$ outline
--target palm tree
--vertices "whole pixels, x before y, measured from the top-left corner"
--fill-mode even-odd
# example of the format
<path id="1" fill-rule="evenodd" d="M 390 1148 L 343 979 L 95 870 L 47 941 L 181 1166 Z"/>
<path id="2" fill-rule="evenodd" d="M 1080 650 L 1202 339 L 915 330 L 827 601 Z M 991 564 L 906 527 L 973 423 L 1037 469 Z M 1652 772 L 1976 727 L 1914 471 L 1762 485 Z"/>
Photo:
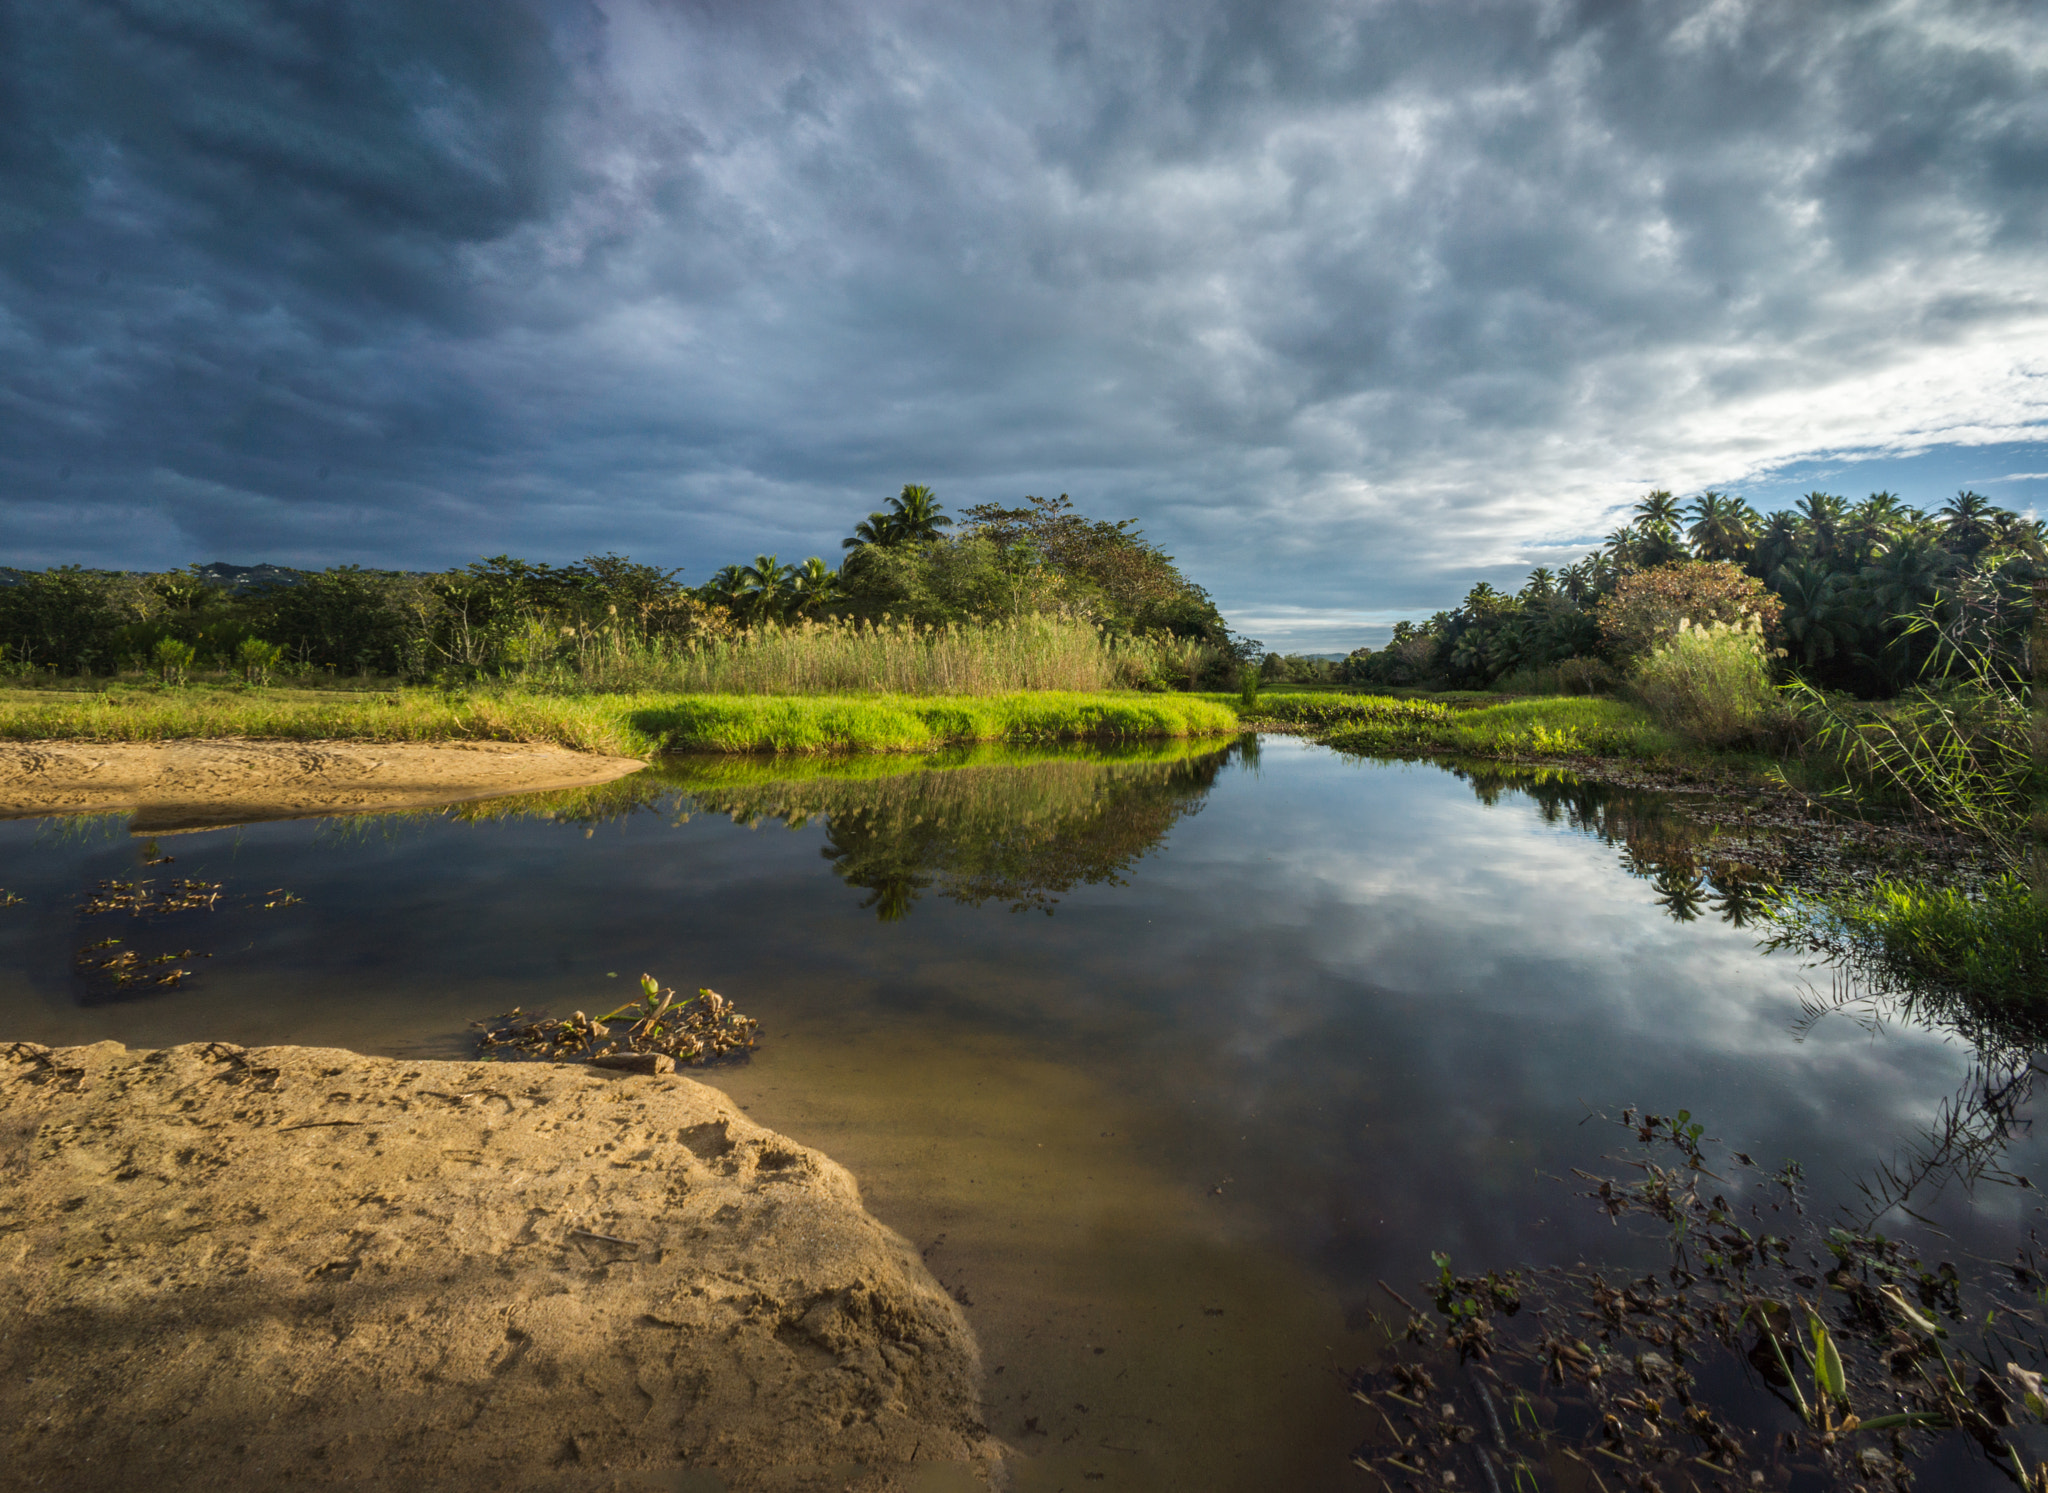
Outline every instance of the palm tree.
<path id="1" fill-rule="evenodd" d="M 1643 530 L 1662 530 L 1675 533 L 1682 517 L 1678 501 L 1670 491 L 1659 489 L 1649 493 L 1634 506 L 1636 527 Z"/>
<path id="2" fill-rule="evenodd" d="M 1640 543 L 1641 536 L 1631 524 L 1614 530 L 1603 541 L 1602 552 L 1615 566 L 1633 566 Z"/>
<path id="3" fill-rule="evenodd" d="M 1773 514 L 1763 527 L 1755 543 L 1751 570 L 1767 579 L 1789 561 L 1805 557 L 1805 544 L 1797 516 L 1792 511 L 1780 511 Z"/>
<path id="4" fill-rule="evenodd" d="M 1997 511 L 1985 497 L 1965 489 L 1938 511 L 1945 538 L 1950 548 L 1972 559 L 1990 543 L 1995 533 L 1994 524 Z"/>
<path id="5" fill-rule="evenodd" d="M 1832 560 L 1840 550 L 1840 531 L 1846 506 L 1841 498 L 1814 490 L 1801 498 L 1795 506 L 1803 521 L 1808 550 L 1816 558 Z"/>
<path id="6" fill-rule="evenodd" d="M 1911 616 L 1936 598 L 1941 579 L 1954 567 L 1954 559 L 1939 546 L 1921 539 L 1908 539 L 1892 546 L 1861 571 L 1860 579 L 1879 624 Z"/>
<path id="7" fill-rule="evenodd" d="M 738 595 L 752 620 L 759 621 L 780 614 L 788 598 L 789 589 L 788 580 L 794 568 L 780 563 L 776 555 L 758 555 L 753 562 L 738 568 L 739 587 Z"/>
<path id="8" fill-rule="evenodd" d="M 1548 568 L 1539 566 L 1531 572 L 1520 598 L 1525 601 L 1542 602 L 1550 600 L 1556 593 L 1556 577 Z"/>
<path id="9" fill-rule="evenodd" d="M 1845 533 L 1858 559 L 1868 561 L 1894 544 L 1905 517 L 1902 503 L 1896 494 L 1885 491 L 1871 494 L 1867 499 L 1853 507 L 1846 516 Z"/>
<path id="10" fill-rule="evenodd" d="M 937 539 L 939 528 L 952 526 L 953 520 L 943 514 L 930 487 L 920 484 L 905 484 L 898 496 L 890 500 L 890 520 L 897 539 L 916 543 Z"/>
<path id="11" fill-rule="evenodd" d="M 2038 559 L 2048 537 L 2048 524 L 2010 512 L 2000 511 L 1993 520 L 1995 534 L 1994 541 L 1998 548 L 2023 552 L 2033 555 Z"/>
<path id="12" fill-rule="evenodd" d="M 876 511 L 869 514 L 867 518 L 856 525 L 851 535 L 842 542 L 842 548 L 848 551 L 858 551 L 869 547 L 886 548 L 895 542 L 895 535 L 892 527 L 890 515 L 884 512 Z"/>
<path id="13" fill-rule="evenodd" d="M 1693 501 L 1690 512 L 1693 521 L 1687 532 L 1696 554 L 1707 560 L 1738 562 L 1746 558 L 1754 546 L 1754 534 L 1750 524 L 1751 513 L 1746 503 L 1708 489 Z"/>
<path id="14" fill-rule="evenodd" d="M 1589 561 L 1581 560 L 1566 566 L 1558 578 L 1559 589 L 1573 604 L 1582 603 L 1595 587 Z"/>
<path id="15" fill-rule="evenodd" d="M 814 556 L 789 572 L 788 585 L 793 601 L 793 609 L 799 612 L 807 612 L 830 603 L 838 597 L 840 576 L 829 568 L 821 557 Z"/>
<path id="16" fill-rule="evenodd" d="M 1771 587 L 1785 605 L 1778 624 L 1802 664 L 1808 667 L 1833 656 L 1854 636 L 1855 622 L 1846 605 L 1847 578 L 1816 560 L 1792 560 L 1781 566 L 1771 580 Z"/>

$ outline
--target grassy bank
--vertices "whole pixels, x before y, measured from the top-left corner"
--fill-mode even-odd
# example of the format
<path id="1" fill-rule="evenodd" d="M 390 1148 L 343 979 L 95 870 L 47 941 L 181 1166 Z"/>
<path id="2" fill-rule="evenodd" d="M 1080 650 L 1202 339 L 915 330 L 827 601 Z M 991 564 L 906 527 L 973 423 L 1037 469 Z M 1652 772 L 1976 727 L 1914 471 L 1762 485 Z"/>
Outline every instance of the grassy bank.
<path id="1" fill-rule="evenodd" d="M 1642 760 L 1666 757 L 1684 750 L 1684 742 L 1658 727 L 1640 708 L 1616 700 L 1579 696 L 1560 696 L 1492 703 L 1446 701 L 1441 698 L 1315 694 L 1262 695 L 1254 706 L 1239 708 L 1248 719 L 1310 726 L 1318 740 L 1341 750 L 1374 755 L 1442 754 L 1506 758 L 1597 756 Z"/>
<path id="2" fill-rule="evenodd" d="M 1115 741 L 1225 734 L 1238 730 L 1237 715 L 1227 707 L 1190 695 L 1035 692 L 973 696 L 683 696 L 651 693 L 591 694 L 401 690 L 377 694 L 187 688 L 60 695 L 45 691 L 0 694 L 0 740 L 152 741 L 226 737 L 421 742 L 457 740 L 527 741 L 642 758 L 666 751 L 815 753 L 836 752 L 929 752 L 960 742 L 1082 740 Z"/>

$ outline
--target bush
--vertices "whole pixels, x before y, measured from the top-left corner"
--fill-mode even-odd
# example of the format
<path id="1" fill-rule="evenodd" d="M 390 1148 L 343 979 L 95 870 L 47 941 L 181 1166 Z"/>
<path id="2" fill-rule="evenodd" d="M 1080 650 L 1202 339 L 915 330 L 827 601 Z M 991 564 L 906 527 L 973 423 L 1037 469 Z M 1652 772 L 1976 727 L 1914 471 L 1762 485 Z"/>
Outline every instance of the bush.
<path id="1" fill-rule="evenodd" d="M 1625 576 L 1599 606 L 1599 630 L 1616 658 L 1624 661 L 1645 658 L 1661 644 L 1676 637 L 1683 623 L 1702 624 L 1717 623 L 1739 629 L 1754 622 L 1765 635 L 1774 627 L 1784 604 L 1759 581 L 1732 564 L 1716 562 L 1688 562 L 1660 566 Z"/>
<path id="2" fill-rule="evenodd" d="M 1733 626 L 1713 621 L 1697 627 L 1682 618 L 1672 639 L 1656 648 L 1637 668 L 1630 682 L 1637 699 L 1657 723 L 1702 745 L 1719 748 L 1755 739 L 1777 710 L 1777 701 L 1770 682 L 1770 664 L 1759 625 L 1752 619 L 1748 625 Z"/>

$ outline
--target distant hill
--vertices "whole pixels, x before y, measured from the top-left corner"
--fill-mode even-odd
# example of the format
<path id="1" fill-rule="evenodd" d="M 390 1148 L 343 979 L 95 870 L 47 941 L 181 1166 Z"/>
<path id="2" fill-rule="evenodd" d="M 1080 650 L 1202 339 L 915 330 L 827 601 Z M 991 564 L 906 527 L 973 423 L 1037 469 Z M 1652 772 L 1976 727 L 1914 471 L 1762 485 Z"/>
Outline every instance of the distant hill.
<path id="1" fill-rule="evenodd" d="M 305 572 L 267 563 L 245 566 L 216 561 L 194 567 L 197 574 L 211 585 L 219 586 L 235 594 L 275 587 L 296 585 L 303 580 Z"/>

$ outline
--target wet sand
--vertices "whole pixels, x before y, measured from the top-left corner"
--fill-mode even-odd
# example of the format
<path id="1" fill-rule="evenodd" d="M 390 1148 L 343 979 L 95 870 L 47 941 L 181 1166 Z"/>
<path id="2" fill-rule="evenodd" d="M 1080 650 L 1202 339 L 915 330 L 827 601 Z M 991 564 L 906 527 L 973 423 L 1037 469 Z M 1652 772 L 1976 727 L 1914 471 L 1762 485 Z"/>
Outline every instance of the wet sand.
<path id="1" fill-rule="evenodd" d="M 645 766 L 641 761 L 531 744 L 491 742 L 389 743 L 215 739 L 133 743 L 52 742 L 0 743 L 0 818 L 77 814 L 131 813 L 136 833 L 160 834 L 270 820 L 431 807 L 512 793 L 584 787 L 620 778 Z"/>

